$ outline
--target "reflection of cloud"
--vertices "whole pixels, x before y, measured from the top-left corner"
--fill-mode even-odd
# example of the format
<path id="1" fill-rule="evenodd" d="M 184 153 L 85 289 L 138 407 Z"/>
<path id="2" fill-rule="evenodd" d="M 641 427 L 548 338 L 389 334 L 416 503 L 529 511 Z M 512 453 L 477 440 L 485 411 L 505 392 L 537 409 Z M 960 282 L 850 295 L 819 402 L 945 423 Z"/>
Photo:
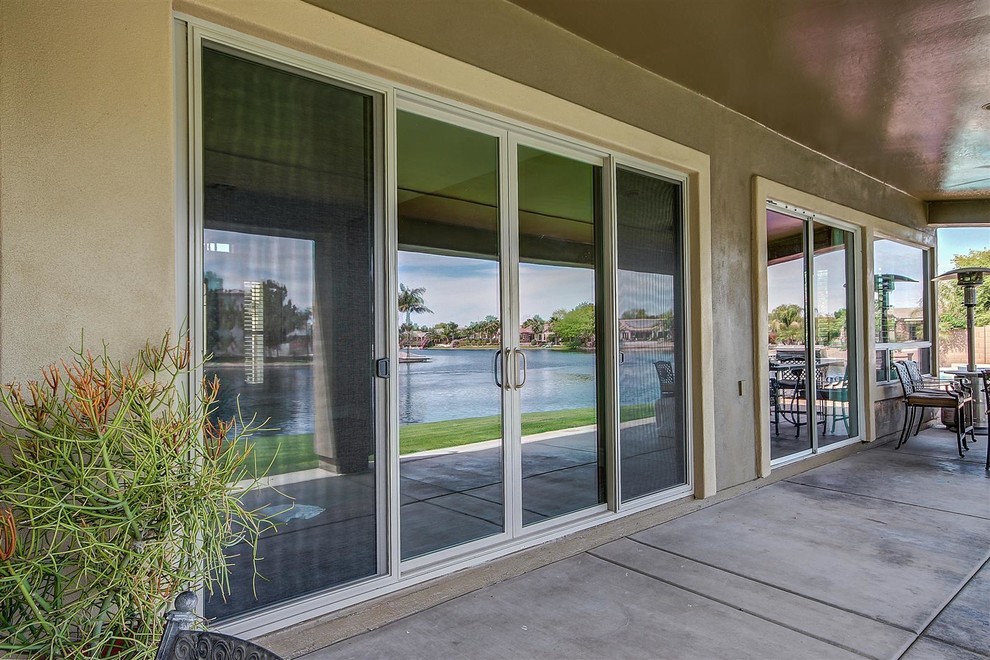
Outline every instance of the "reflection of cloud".
<path id="1" fill-rule="evenodd" d="M 529 264 L 520 264 L 520 321 L 538 315 L 548 320 L 553 312 L 559 309 L 569 310 L 582 303 L 595 301 L 594 274 L 593 269 Z"/>
<path id="2" fill-rule="evenodd" d="M 410 288 L 425 287 L 424 302 L 434 313 L 430 315 L 417 315 L 411 322 L 421 325 L 432 325 L 436 323 L 452 321 L 462 325 L 479 320 L 488 315 L 499 316 L 499 273 L 497 263 L 493 261 L 400 251 L 398 261 L 399 281 Z"/>
<path id="3" fill-rule="evenodd" d="M 815 255 L 816 283 L 816 291 L 818 298 L 816 306 L 818 314 L 829 314 L 848 307 L 845 270 L 845 250 Z M 795 304 L 804 308 L 804 260 L 796 260 L 774 264 L 768 267 L 768 312 L 783 304 Z"/>
<path id="4" fill-rule="evenodd" d="M 236 232 L 206 229 L 204 235 L 204 242 L 229 245 L 229 251 L 223 252 L 207 250 L 204 254 L 204 271 L 212 271 L 222 279 L 224 289 L 241 290 L 246 281 L 274 280 L 286 286 L 288 297 L 301 309 L 313 307 L 314 293 L 314 240 L 268 236 Z"/>
<path id="5" fill-rule="evenodd" d="M 627 311 L 637 309 L 644 309 L 649 316 L 655 317 L 672 309 L 674 305 L 674 277 L 670 275 L 634 271 L 618 270 L 618 312 L 620 316 Z"/>
<path id="6" fill-rule="evenodd" d="M 399 251 L 399 281 L 409 287 L 425 287 L 424 302 L 435 314 L 419 316 L 413 323 L 428 325 L 440 322 L 453 321 L 462 326 L 490 315 L 499 316 L 499 271 L 497 262 L 485 260 Z M 537 315 L 547 319 L 557 309 L 570 309 L 581 303 L 594 301 L 594 272 L 590 269 L 528 264 L 520 264 L 520 312 L 521 320 Z"/>

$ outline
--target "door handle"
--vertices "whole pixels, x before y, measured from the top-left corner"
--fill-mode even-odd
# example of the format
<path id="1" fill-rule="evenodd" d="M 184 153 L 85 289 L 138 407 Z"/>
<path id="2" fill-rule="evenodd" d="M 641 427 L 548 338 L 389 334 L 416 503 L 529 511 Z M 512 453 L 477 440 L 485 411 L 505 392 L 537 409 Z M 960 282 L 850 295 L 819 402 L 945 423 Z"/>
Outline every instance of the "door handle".
<path id="1" fill-rule="evenodd" d="M 527 378 L 527 359 L 524 352 L 519 349 L 514 349 L 514 351 L 521 360 L 515 365 L 517 375 L 519 374 L 521 365 L 521 372 L 522 378 L 515 387 L 516 390 L 520 389 L 525 385 Z"/>
<path id="2" fill-rule="evenodd" d="M 496 385 L 499 389 L 502 389 L 503 383 L 499 381 L 499 367 L 500 357 L 502 353 L 502 349 L 498 349 L 495 353 L 493 357 L 493 371 L 494 381 Z"/>

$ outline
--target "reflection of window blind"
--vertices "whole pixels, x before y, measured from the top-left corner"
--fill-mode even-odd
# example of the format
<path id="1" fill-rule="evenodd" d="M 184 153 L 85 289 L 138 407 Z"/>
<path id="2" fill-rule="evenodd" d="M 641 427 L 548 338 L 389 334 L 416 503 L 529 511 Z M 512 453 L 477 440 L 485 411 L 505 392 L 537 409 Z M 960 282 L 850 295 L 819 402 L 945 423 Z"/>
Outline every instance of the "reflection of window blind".
<path id="1" fill-rule="evenodd" d="M 244 343 L 245 381 L 250 384 L 259 384 L 264 382 L 264 283 L 248 281 L 244 283 Z"/>

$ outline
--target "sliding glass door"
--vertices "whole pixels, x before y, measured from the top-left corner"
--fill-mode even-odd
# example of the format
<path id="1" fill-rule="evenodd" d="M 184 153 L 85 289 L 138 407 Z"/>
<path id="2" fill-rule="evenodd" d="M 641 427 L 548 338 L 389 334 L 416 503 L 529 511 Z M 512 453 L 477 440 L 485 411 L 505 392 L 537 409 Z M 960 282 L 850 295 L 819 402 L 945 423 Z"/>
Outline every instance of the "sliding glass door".
<path id="1" fill-rule="evenodd" d="M 505 531 L 503 404 L 504 357 L 502 323 L 499 155 L 498 136 L 409 112 L 397 112 L 398 307 L 400 328 L 398 361 L 401 558 L 408 559 L 495 535 Z"/>
<path id="2" fill-rule="evenodd" d="M 859 386 L 856 351 L 857 327 L 855 285 L 855 235 L 852 231 L 800 212 L 773 205 L 767 209 L 767 256 L 770 393 L 769 408 L 771 461 L 778 461 L 817 451 L 821 447 L 859 436 Z"/>
<path id="3" fill-rule="evenodd" d="M 601 216 L 601 166 L 522 144 L 517 145 L 518 298 L 519 308 L 518 346 L 513 349 L 520 419 L 522 522 L 526 526 L 605 503 L 604 448 L 599 422 L 599 391 L 602 380 L 599 354 L 598 283 Z"/>
<path id="4" fill-rule="evenodd" d="M 368 593 L 397 588 L 408 578 L 566 533 L 594 517 L 689 493 L 686 337 L 684 330 L 683 182 L 653 173 L 649 164 L 623 165 L 606 151 L 493 117 L 429 101 L 351 72 L 325 77 L 318 61 L 296 57 L 288 64 L 236 49 L 221 35 L 194 27 L 189 60 L 189 321 L 204 362 L 203 376 L 220 382 L 216 421 L 255 416 L 265 427 L 242 444 L 251 470 L 237 487 L 245 504 L 273 522 L 254 549 L 242 543 L 230 548 L 230 593 L 204 593 L 205 615 L 236 627 L 309 612 Z"/>
<path id="5" fill-rule="evenodd" d="M 380 399 L 373 366 L 384 345 L 376 305 L 376 263 L 380 260 L 376 224 L 378 146 L 375 127 L 380 121 L 381 97 L 210 46 L 202 51 L 202 212 L 206 377 L 220 379 L 218 418 L 229 420 L 256 413 L 267 429 L 249 439 L 251 472 L 267 476 L 244 496 L 246 506 L 266 514 L 277 526 L 257 547 L 259 577 L 254 574 L 250 547 L 231 548 L 230 597 L 210 596 L 205 603 L 206 616 L 223 618 L 328 588 L 386 573 L 384 486 L 379 459 L 386 454 L 379 441 Z"/>
<path id="6" fill-rule="evenodd" d="M 405 560 L 520 534 L 523 528 L 605 503 L 604 443 L 598 422 L 601 384 L 599 301 L 602 159 L 519 143 L 506 130 L 440 112 L 399 110 L 397 124 L 399 380 L 400 557 Z"/>

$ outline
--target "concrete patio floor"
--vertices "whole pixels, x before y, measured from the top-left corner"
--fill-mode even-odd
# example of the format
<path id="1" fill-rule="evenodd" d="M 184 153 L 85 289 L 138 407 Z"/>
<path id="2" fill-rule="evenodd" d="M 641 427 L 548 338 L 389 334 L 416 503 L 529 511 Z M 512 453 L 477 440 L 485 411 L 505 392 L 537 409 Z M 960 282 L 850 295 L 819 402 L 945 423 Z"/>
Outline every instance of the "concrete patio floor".
<path id="1" fill-rule="evenodd" d="M 929 429 L 895 452 L 892 444 L 867 450 L 449 601 L 302 657 L 308 660 L 362 658 L 787 658 L 990 658 L 990 476 L 984 470 L 986 439 L 981 437 L 964 459 L 957 458 L 953 434 Z"/>

